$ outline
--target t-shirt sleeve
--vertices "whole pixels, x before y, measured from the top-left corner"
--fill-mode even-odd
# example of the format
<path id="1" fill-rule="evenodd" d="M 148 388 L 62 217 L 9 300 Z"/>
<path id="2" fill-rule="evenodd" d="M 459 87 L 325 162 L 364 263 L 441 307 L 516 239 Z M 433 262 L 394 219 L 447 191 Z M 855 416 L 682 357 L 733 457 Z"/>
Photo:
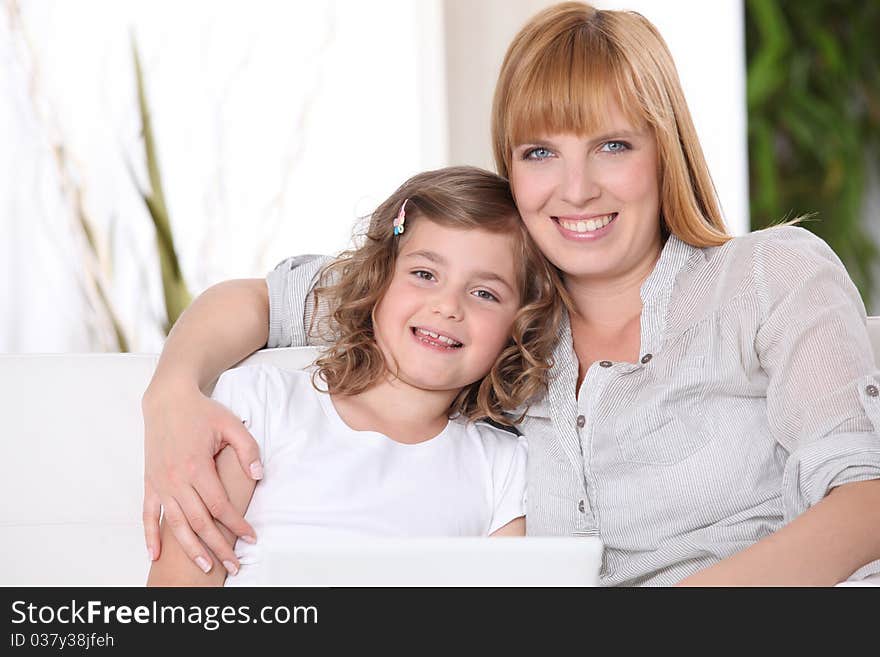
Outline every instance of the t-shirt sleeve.
<path id="1" fill-rule="evenodd" d="M 272 396 L 269 388 L 272 384 L 269 367 L 262 365 L 238 367 L 224 372 L 217 381 L 211 396 L 238 417 L 254 438 L 260 449 L 261 460 L 265 463 L 269 456 L 270 444 L 270 419 L 267 411 Z"/>
<path id="2" fill-rule="evenodd" d="M 526 469 L 528 456 L 526 439 L 522 436 L 516 437 L 511 436 L 503 438 L 507 449 L 499 450 L 499 455 L 493 467 L 493 491 L 494 503 L 492 519 L 488 533 L 491 534 L 513 520 L 526 514 Z"/>
<path id="3" fill-rule="evenodd" d="M 268 348 L 311 346 L 317 344 L 309 334 L 309 329 L 317 311 L 318 320 L 326 308 L 315 309 L 313 290 L 323 267 L 332 261 L 331 257 L 316 255 L 303 255 L 286 259 L 269 272 L 266 278 L 269 294 L 269 333 L 267 344 Z"/>

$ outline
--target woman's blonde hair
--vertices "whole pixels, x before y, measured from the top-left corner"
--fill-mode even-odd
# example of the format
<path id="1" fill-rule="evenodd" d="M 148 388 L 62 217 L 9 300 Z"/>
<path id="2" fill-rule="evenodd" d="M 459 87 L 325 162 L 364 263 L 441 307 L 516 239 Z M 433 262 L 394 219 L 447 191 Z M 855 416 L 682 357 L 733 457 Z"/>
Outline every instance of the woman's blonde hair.
<path id="1" fill-rule="evenodd" d="M 414 224 L 425 221 L 460 229 L 479 229 L 514 238 L 518 291 L 521 304 L 513 323 L 512 336 L 485 377 L 463 388 L 449 409 L 451 415 L 460 414 L 474 420 L 484 418 L 511 424 L 503 412 L 513 410 L 544 391 L 563 305 L 569 302 L 556 269 L 544 258 L 525 230 L 506 180 L 490 172 L 471 167 L 452 167 L 419 174 L 405 182 L 372 214 L 360 247 L 346 252 L 322 270 L 315 292 L 315 310 L 319 305 L 333 309 L 328 321 L 317 328 L 317 335 L 331 344 L 316 362 L 316 376 L 320 376 L 333 394 L 358 394 L 384 378 L 388 369 L 373 332 L 373 311 L 386 292 L 393 276 L 401 243 L 407 239 Z M 406 233 L 394 237 L 392 223 L 406 199 Z M 316 335 L 316 326 L 309 329 Z"/>
<path id="2" fill-rule="evenodd" d="M 668 47 L 655 27 L 640 14 L 629 11 L 600 10 L 580 2 L 564 2 L 540 12 L 516 35 L 506 54 L 495 90 L 492 127 L 495 162 L 500 174 L 508 178 L 514 146 L 554 133 L 591 134 L 603 129 L 609 103 L 615 102 L 634 126 L 647 124 L 653 130 L 658 150 L 661 227 L 694 247 L 718 246 L 729 240 L 711 179 Z"/>

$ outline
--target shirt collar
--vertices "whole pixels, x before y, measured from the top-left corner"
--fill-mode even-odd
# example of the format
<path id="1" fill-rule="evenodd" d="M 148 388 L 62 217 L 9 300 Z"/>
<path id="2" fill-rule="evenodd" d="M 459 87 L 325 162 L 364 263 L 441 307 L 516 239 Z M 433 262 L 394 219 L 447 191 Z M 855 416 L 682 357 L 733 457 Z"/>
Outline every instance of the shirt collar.
<path id="1" fill-rule="evenodd" d="M 702 250 L 686 243 L 671 234 L 662 249 L 654 268 L 639 290 L 643 305 L 641 320 L 641 355 L 658 351 L 661 346 L 667 319 L 667 310 L 676 279 L 680 273 L 694 258 L 702 257 Z M 550 375 L 549 388 L 549 398 L 558 400 L 570 398 L 574 401 L 578 370 L 578 361 L 573 346 L 569 314 L 563 310 L 553 354 L 554 365 Z M 548 414 L 545 399 L 536 402 L 529 412 L 530 417 Z M 575 408 L 575 404 L 570 404 L 571 409 Z M 525 407 L 520 407 L 519 412 Z"/>
<path id="2" fill-rule="evenodd" d="M 674 235 L 670 235 L 662 249 L 660 256 L 653 270 L 640 288 L 640 296 L 643 306 L 641 318 L 641 348 L 642 354 L 655 352 L 660 348 L 667 318 L 670 300 L 676 279 L 692 258 L 700 256 L 702 252 L 699 248 L 687 244 Z"/>
<path id="3" fill-rule="evenodd" d="M 641 355 L 655 352 L 660 348 L 666 323 L 670 299 L 677 277 L 693 258 L 701 257 L 702 251 L 697 247 L 691 246 L 674 235 L 670 235 L 663 247 L 654 268 L 640 288 L 640 295 L 643 306 L 641 317 Z M 556 374 L 569 379 L 577 376 L 577 359 L 574 353 L 571 334 L 570 321 L 567 311 L 563 311 L 563 316 L 558 329 L 558 337 L 553 356 L 556 366 Z"/>

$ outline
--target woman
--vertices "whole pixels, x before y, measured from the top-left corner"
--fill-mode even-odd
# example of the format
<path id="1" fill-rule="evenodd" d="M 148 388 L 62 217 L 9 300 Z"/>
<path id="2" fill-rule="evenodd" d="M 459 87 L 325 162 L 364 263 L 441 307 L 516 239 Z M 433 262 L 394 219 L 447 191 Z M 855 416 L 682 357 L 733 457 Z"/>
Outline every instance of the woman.
<path id="1" fill-rule="evenodd" d="M 637 13 L 597 10 L 581 3 L 563 3 L 538 14 L 512 41 L 500 73 L 493 113 L 493 138 L 498 171 L 509 179 L 523 221 L 546 257 L 559 269 L 575 307 L 560 330 L 549 394 L 530 407 L 522 428 L 529 441 L 528 533 L 534 534 L 599 535 L 606 547 L 602 578 L 604 584 L 830 584 L 880 571 L 880 402 L 880 380 L 875 376 L 861 301 L 839 260 L 822 241 L 796 227 L 781 227 L 738 238 L 726 235 L 713 188 L 668 49 L 654 27 Z M 321 260 L 289 259 L 262 281 L 229 282 L 211 289 L 198 299 L 173 330 L 145 399 L 147 486 L 144 514 L 148 545 L 157 550 L 159 497 L 178 540 L 193 559 L 205 551 L 192 530 L 223 560 L 234 558 L 209 515 L 242 537 L 251 531 L 222 494 L 210 459 L 227 441 L 259 477 L 256 446 L 235 419 L 206 399 L 199 391 L 225 368 L 259 347 L 306 344 L 313 310 L 308 293 Z"/>

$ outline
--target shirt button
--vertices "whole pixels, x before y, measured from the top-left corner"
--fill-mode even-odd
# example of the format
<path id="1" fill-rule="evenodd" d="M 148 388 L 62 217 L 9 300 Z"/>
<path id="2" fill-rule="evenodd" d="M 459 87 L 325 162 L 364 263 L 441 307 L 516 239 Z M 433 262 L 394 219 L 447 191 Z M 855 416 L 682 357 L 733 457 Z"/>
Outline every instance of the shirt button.
<path id="1" fill-rule="evenodd" d="M 583 428 L 585 424 L 585 416 L 580 414 L 577 418 L 576 423 L 578 428 Z"/>
<path id="2" fill-rule="evenodd" d="M 601 361 L 600 361 L 599 365 L 604 368 L 608 368 L 612 366 L 612 362 L 605 360 Z"/>
<path id="3" fill-rule="evenodd" d="M 874 397 L 878 397 L 879 394 L 880 396 L 880 391 L 877 386 L 873 385 L 870 385 L 866 387 L 866 392 L 869 396 Z"/>
<path id="4" fill-rule="evenodd" d="M 580 513 L 585 513 L 585 503 L 583 499 L 580 499 L 578 503 L 578 509 Z"/>
<path id="5" fill-rule="evenodd" d="M 652 357 L 652 354 L 648 353 L 649 354 L 645 354 L 641 359 L 641 364 L 646 364 L 651 361 Z"/>

